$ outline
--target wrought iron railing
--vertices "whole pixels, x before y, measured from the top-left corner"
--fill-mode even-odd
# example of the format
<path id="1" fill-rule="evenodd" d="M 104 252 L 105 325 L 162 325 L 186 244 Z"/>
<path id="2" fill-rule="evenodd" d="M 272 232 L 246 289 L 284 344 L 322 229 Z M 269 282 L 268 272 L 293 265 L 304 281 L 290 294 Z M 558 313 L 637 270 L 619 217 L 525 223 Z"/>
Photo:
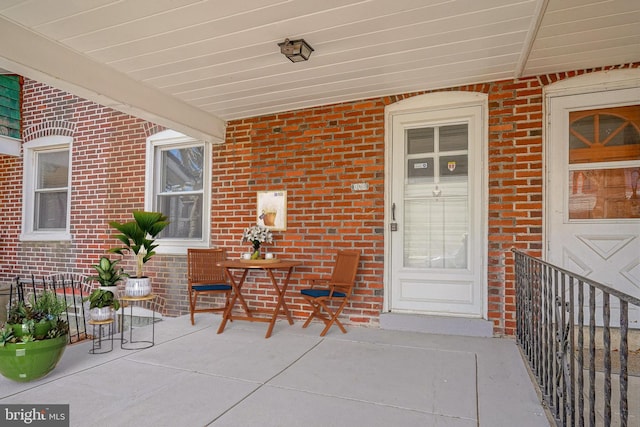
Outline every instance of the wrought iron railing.
<path id="1" fill-rule="evenodd" d="M 87 334 L 86 323 L 86 318 L 83 301 L 84 297 L 88 296 L 90 287 L 88 280 L 85 276 L 74 274 L 57 274 L 44 277 L 38 279 L 32 275 L 29 279 L 16 277 L 15 283 L 10 287 L 9 303 L 9 307 L 17 301 L 27 301 L 30 294 L 34 294 L 36 297 L 45 290 L 51 290 L 55 292 L 67 302 L 68 308 L 64 315 L 69 324 L 69 339 L 70 343 L 78 342 L 86 338 Z"/>
<path id="2" fill-rule="evenodd" d="M 517 340 L 538 382 L 543 399 L 550 410 L 558 426 L 630 425 L 628 368 L 629 354 L 629 309 L 640 309 L 640 300 L 592 280 L 575 274 L 514 249 L 516 284 Z M 640 399 L 632 401 L 632 407 L 640 408 Z M 620 392 L 612 393 L 612 385 L 616 382 Z M 619 311 L 619 316 L 612 316 L 612 311 Z M 612 343 L 612 334 L 619 337 Z M 616 368 L 612 370 L 612 360 Z"/>

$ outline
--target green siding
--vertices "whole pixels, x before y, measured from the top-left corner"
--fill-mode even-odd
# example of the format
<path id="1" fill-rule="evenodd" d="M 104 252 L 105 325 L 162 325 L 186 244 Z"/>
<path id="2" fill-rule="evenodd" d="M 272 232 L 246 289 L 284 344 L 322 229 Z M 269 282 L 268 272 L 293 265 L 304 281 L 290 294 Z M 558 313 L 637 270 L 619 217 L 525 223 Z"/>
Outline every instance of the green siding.
<path id="1" fill-rule="evenodd" d="M 0 75 L 0 135 L 7 136 L 18 139 L 20 138 L 20 124 L 21 120 L 20 109 L 20 80 L 18 75 Z"/>

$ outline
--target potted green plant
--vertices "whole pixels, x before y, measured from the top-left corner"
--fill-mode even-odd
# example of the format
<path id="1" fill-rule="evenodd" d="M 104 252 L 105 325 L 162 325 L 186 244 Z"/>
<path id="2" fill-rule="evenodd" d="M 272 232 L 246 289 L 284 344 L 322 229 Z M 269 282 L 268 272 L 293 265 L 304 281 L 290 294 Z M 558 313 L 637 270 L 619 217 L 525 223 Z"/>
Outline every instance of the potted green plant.
<path id="1" fill-rule="evenodd" d="M 114 236 L 125 246 L 110 249 L 110 252 L 123 255 L 129 252 L 133 254 L 136 261 L 136 275 L 133 277 L 129 275 L 125 287 L 125 295 L 130 296 L 141 296 L 148 295 L 151 291 L 151 286 L 150 279 L 144 275 L 143 267 L 155 254 L 154 249 L 159 245 L 155 243 L 155 239 L 164 228 L 169 224 L 168 219 L 164 214 L 158 212 L 134 211 L 132 221 L 121 223 L 113 220 L 109 225 L 121 233 Z"/>
<path id="2" fill-rule="evenodd" d="M 120 260 L 111 261 L 108 257 L 102 256 L 98 264 L 91 266 L 96 270 L 97 274 L 89 277 L 90 280 L 94 280 L 98 282 L 100 286 L 107 289 L 111 288 L 115 289 L 118 283 L 124 278 L 128 276 L 121 268 L 115 266 Z"/>
<path id="3" fill-rule="evenodd" d="M 47 375 L 56 365 L 62 356 L 66 347 L 69 329 L 68 322 L 60 316 L 67 310 L 67 303 L 52 291 L 45 291 L 37 298 L 32 294 L 28 302 L 20 301 L 12 305 L 8 315 L 7 322 L 0 330 L 0 373 L 7 378 L 21 382 L 31 381 Z"/>
<path id="4" fill-rule="evenodd" d="M 103 288 L 99 288 L 92 291 L 89 297 L 84 300 L 89 302 L 90 315 L 92 320 L 102 321 L 114 318 L 114 314 L 120 307 L 119 301 L 112 291 L 107 290 Z"/>

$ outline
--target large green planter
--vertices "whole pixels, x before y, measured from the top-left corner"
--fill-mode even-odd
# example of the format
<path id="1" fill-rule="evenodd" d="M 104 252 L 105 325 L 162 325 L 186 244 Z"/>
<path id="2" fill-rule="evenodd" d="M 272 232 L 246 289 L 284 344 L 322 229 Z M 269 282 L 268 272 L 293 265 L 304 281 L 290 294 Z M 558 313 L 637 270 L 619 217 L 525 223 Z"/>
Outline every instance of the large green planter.
<path id="1" fill-rule="evenodd" d="M 21 343 L 6 343 L 4 347 L 0 347 L 0 374 L 9 379 L 19 382 L 26 382 L 38 379 L 43 377 L 53 370 L 62 356 L 66 347 L 68 337 L 65 335 L 57 338 Z"/>

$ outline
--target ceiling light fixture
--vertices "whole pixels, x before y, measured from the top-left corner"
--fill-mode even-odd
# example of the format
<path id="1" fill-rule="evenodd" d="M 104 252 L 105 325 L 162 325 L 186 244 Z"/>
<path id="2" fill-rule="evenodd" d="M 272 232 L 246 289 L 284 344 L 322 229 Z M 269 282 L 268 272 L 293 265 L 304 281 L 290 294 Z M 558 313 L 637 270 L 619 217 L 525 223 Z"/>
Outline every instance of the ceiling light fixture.
<path id="1" fill-rule="evenodd" d="M 281 43 L 278 43 L 281 53 L 287 57 L 290 61 L 295 62 L 300 62 L 308 60 L 311 54 L 314 50 L 310 45 L 306 43 L 304 39 L 294 40 L 285 39 L 285 41 Z"/>

